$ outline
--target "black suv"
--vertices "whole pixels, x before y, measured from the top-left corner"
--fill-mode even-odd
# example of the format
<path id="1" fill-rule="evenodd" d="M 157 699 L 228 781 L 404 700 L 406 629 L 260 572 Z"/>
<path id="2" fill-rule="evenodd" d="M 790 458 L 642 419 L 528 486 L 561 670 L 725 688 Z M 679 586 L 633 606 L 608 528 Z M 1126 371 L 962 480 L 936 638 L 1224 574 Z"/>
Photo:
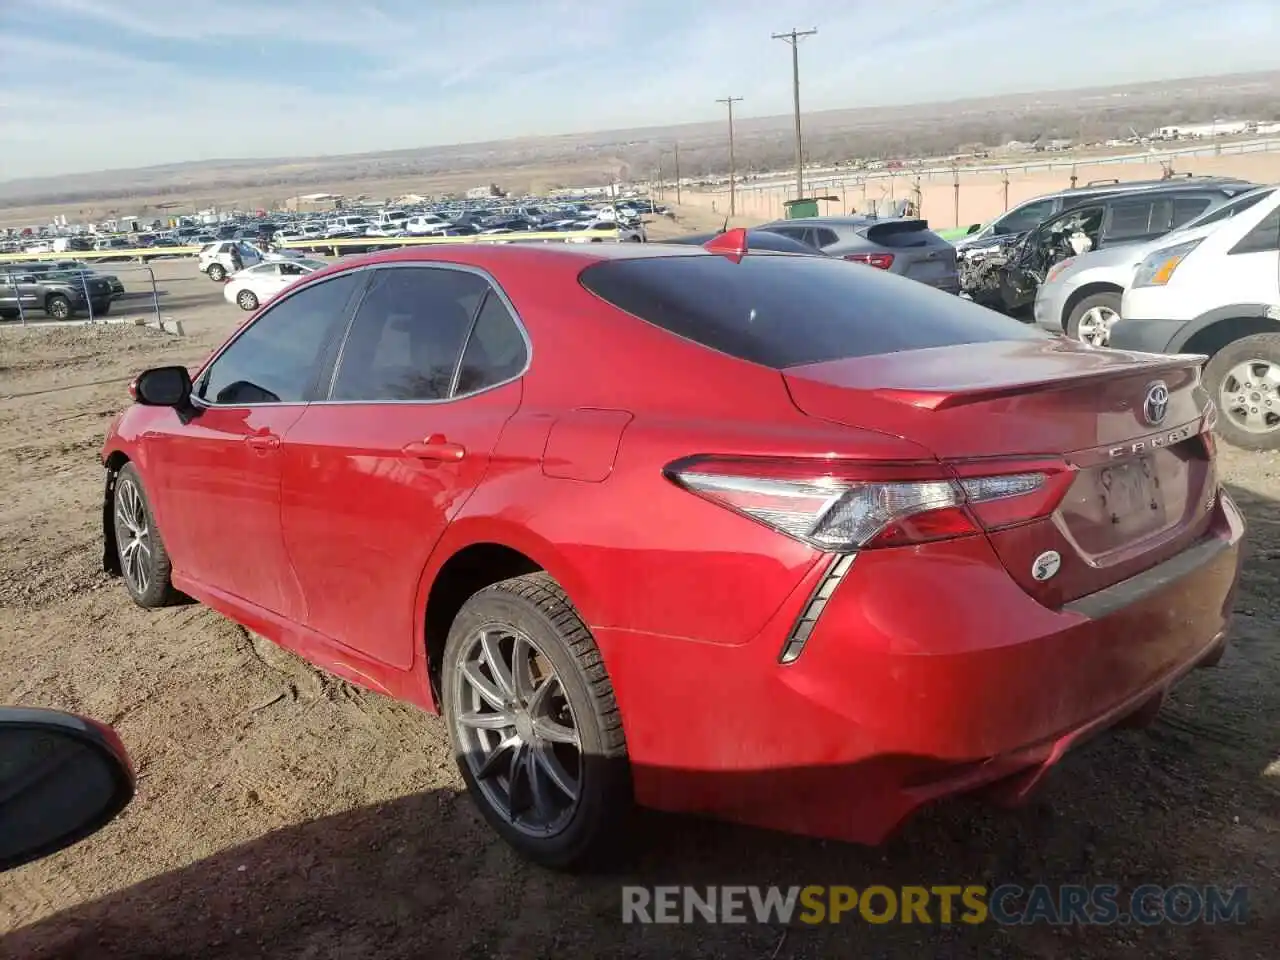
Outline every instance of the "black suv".
<path id="1" fill-rule="evenodd" d="M 1112 191 L 1075 202 L 1023 234 L 1003 237 L 996 245 L 962 258 L 962 290 L 977 302 L 1014 315 L 1033 304 L 1038 287 L 1055 263 L 1084 252 L 1156 239 L 1256 187 L 1247 181 L 1216 178 L 1171 179 L 1129 191 Z"/>
<path id="2" fill-rule="evenodd" d="M 69 277 L 50 274 L 40 275 L 12 268 L 0 268 L 0 319 L 16 319 L 28 311 L 39 310 L 49 317 L 59 320 L 68 319 L 78 312 L 92 311 L 93 316 L 103 316 L 109 311 L 112 299 L 111 283 L 101 277 Z"/>

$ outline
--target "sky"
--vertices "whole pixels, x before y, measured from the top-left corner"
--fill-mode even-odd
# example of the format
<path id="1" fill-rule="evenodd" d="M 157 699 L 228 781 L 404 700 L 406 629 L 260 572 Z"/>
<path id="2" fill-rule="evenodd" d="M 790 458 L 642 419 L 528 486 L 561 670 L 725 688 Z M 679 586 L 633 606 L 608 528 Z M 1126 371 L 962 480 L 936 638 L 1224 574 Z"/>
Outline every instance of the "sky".
<path id="1" fill-rule="evenodd" d="M 769 34 L 816 27 L 818 34 L 801 41 L 802 110 L 902 104 L 1280 67 L 1280 8 L 1270 0 L 940 0 L 313 0 L 0 0 L 0 180 L 196 160 L 354 153 L 504 138 L 713 120 L 725 115 L 716 98 L 740 95 L 739 117 L 791 113 L 791 50 Z"/>

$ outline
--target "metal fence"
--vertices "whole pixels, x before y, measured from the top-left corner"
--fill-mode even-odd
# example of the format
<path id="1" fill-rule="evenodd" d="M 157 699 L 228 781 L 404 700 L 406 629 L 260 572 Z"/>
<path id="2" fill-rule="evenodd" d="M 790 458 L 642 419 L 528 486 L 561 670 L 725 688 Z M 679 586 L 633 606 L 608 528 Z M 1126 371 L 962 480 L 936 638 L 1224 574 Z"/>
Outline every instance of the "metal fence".
<path id="1" fill-rule="evenodd" d="M 162 329 L 159 292 L 154 269 L 146 264 L 112 264 L 109 269 L 95 272 L 82 271 L 75 275 L 68 274 L 62 279 L 73 289 L 78 286 L 84 303 L 70 302 L 66 305 L 70 312 L 65 318 L 55 317 L 51 312 L 54 298 L 60 297 L 65 301 L 67 297 L 55 291 L 37 291 L 24 298 L 22 293 L 24 282 L 19 268 L 9 267 L 6 272 L 14 281 L 11 286 L 21 326 L 137 322 L 140 318 Z M 101 302 L 101 297 L 91 296 L 90 282 L 100 278 L 117 279 L 124 288 L 122 292 L 113 292 L 108 301 L 106 311 L 95 307 L 95 300 Z M 0 278 L 0 290 L 8 295 L 10 285 Z M 122 316 L 122 308 L 128 314 Z"/>

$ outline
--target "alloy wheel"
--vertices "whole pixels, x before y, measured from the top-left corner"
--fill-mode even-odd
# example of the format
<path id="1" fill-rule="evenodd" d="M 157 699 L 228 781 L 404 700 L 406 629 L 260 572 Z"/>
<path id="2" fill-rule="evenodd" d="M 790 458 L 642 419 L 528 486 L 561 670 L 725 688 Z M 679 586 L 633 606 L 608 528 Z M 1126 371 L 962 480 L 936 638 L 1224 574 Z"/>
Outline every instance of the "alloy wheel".
<path id="1" fill-rule="evenodd" d="M 115 529 L 121 569 L 131 588 L 139 595 L 146 593 L 151 579 L 152 552 L 151 535 L 141 491 L 131 479 L 122 479 L 117 486 L 115 500 Z"/>
<path id="2" fill-rule="evenodd" d="M 532 837 L 549 837 L 560 833 L 573 818 L 582 792 L 582 751 L 579 730 L 561 680 L 551 662 L 530 637 L 505 624 L 489 624 L 475 629 L 462 645 L 462 653 L 455 663 L 453 717 L 456 739 L 484 800 L 518 831 Z"/>
<path id="3" fill-rule="evenodd" d="M 1099 347 L 1108 346 L 1111 328 L 1119 318 L 1118 312 L 1105 306 L 1094 306 L 1081 316 L 1078 326 L 1078 334 L 1080 341 Z"/>
<path id="4" fill-rule="evenodd" d="M 258 300 L 255 294 L 251 291 L 246 289 L 241 291 L 237 294 L 237 304 L 245 311 L 256 309 L 258 305 Z"/>
<path id="5" fill-rule="evenodd" d="M 1280 429 L 1280 366 L 1267 359 L 1253 358 L 1232 366 L 1222 381 L 1218 398 L 1220 411 L 1243 431 L 1256 434 L 1264 434 Z"/>

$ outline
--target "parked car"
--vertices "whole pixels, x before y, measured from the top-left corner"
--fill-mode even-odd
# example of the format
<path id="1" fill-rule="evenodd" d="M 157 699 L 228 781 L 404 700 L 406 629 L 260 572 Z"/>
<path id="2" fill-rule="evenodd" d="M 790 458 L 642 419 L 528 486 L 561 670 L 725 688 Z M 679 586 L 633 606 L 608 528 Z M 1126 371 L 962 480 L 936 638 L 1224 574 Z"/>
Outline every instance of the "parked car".
<path id="1" fill-rule="evenodd" d="M 246 241 L 223 240 L 208 244 L 198 253 L 198 269 L 216 282 L 221 282 L 236 269 L 231 257 L 231 251 L 234 246 L 239 250 L 243 269 L 264 261 L 276 261 L 302 258 L 303 254 L 291 250 L 265 251 L 253 243 Z"/>
<path id="2" fill-rule="evenodd" d="M 960 289 L 955 248 L 928 229 L 927 221 L 919 219 L 881 219 L 856 216 L 800 218 L 763 224 L 759 228 L 799 241 L 830 256 L 864 264 L 912 279 L 951 293 L 958 293 Z"/>
<path id="3" fill-rule="evenodd" d="M 798 240 L 771 231 L 760 229 L 750 229 L 745 232 L 749 251 L 765 251 L 802 254 L 816 256 L 826 256 L 823 252 Z M 719 236 L 723 235 L 725 231 L 696 234 L 661 241 L 665 243 L 696 245 L 704 245 Z"/>
<path id="4" fill-rule="evenodd" d="M 235 304 L 245 311 L 253 311 L 292 284 L 302 278 L 329 265 L 325 261 L 306 259 L 294 260 L 278 260 L 262 262 L 231 275 L 224 287 L 224 297 L 230 303 Z"/>
<path id="5" fill-rule="evenodd" d="M 1169 180 L 1164 187 L 1145 188 L 1135 193 L 1113 193 L 1070 208 L 1044 222 L 1031 231 L 983 255 L 970 254 L 963 260 L 962 285 L 966 295 L 978 302 L 1015 316 L 1033 305 L 1039 284 L 1057 262 L 1091 251 L 1116 246 L 1137 244 L 1158 238 L 1254 187 L 1240 182 L 1210 183 L 1189 180 Z"/>
<path id="6" fill-rule="evenodd" d="M 1034 308 L 1035 321 L 1044 329 L 1065 334 L 1096 346 L 1108 346 L 1111 328 L 1120 316 L 1122 294 L 1135 269 L 1148 254 L 1171 244 L 1201 237 L 1216 229 L 1219 224 L 1252 206 L 1272 193 L 1275 187 L 1261 187 L 1239 195 L 1164 236 L 1145 243 L 1111 246 L 1060 261 L 1050 269 L 1037 291 Z"/>
<path id="7" fill-rule="evenodd" d="M 1202 237 L 1168 237 L 1169 243 L 1145 256 L 1127 286 L 1121 303 L 1121 318 L 1111 329 L 1111 346 L 1157 353 L 1205 355 L 1204 385 L 1218 412 L 1217 434 L 1232 445 L 1251 450 L 1280 450 L 1280 190 L 1275 190 Z"/>
<path id="8" fill-rule="evenodd" d="M 583 862 L 623 835 L 631 801 L 845 840 L 879 842 L 921 804 L 979 787 L 1023 793 L 1074 743 L 1122 720 L 1149 719 L 1177 678 L 1221 655 L 1240 554 L 1243 520 L 1212 468 L 1211 419 L 1194 359 L 1092 350 L 882 270 L 852 269 L 827 257 L 719 253 L 684 245 L 513 245 L 418 247 L 339 262 L 288 287 L 191 374 L 184 365 L 146 370 L 130 387 L 137 401 L 112 422 L 104 448 L 103 563 L 143 608 L 195 597 L 346 679 L 443 714 L 465 782 L 490 825 L 525 855 L 554 867 Z"/>
<path id="9" fill-rule="evenodd" d="M 0 319 L 15 319 L 32 310 L 39 310 L 52 319 L 61 320 L 70 319 L 77 313 L 91 311 L 94 316 L 103 316 L 110 312 L 112 297 L 110 286 L 102 277 L 85 278 L 31 273 L 26 270 L 0 269 Z"/>
<path id="10" fill-rule="evenodd" d="M 968 255 L 997 249 L 1001 241 L 1020 237 L 1051 218 L 1075 206 L 1116 194 L 1134 193 L 1150 189 L 1163 190 L 1171 184 L 1229 185 L 1233 184 L 1248 187 L 1249 182 L 1235 178 L 1197 176 L 1188 175 L 1174 178 L 1139 181 L 1100 180 L 1031 199 L 1016 205 L 1010 210 L 985 224 L 971 224 L 964 237 L 954 242 L 962 258 Z"/>

